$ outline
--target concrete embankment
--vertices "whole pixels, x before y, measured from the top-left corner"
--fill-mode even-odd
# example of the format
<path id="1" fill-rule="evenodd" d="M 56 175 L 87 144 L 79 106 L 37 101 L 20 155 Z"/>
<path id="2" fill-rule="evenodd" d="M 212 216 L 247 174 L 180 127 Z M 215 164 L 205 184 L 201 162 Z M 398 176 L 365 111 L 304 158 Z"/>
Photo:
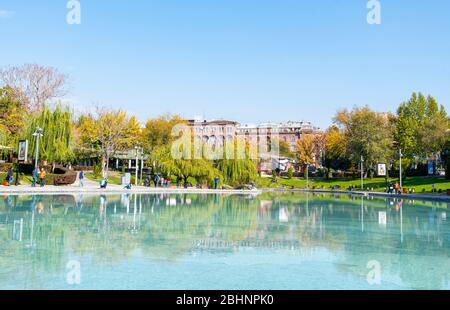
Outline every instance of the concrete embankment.
<path id="1" fill-rule="evenodd" d="M 272 189 L 265 189 L 262 191 L 283 192 L 315 193 L 330 194 L 336 194 L 355 195 L 362 196 L 381 197 L 394 198 L 407 199 L 428 200 L 435 201 L 450 202 L 450 196 L 445 194 L 400 194 L 402 195 L 395 194 L 391 194 L 383 192 L 369 192 L 357 191 L 335 190 L 322 190 L 318 189 L 314 190 L 298 189 L 274 188 Z"/>

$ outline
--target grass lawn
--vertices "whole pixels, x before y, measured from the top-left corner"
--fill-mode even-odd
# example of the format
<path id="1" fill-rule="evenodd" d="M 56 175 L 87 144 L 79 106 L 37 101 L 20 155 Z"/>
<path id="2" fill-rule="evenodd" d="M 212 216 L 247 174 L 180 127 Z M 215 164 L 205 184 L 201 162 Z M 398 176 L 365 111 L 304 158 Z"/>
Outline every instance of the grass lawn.
<path id="1" fill-rule="evenodd" d="M 402 182 L 405 189 L 415 189 L 415 193 L 432 193 L 432 184 L 435 184 L 436 191 L 442 190 L 445 194 L 450 188 L 450 181 L 442 177 L 408 177 Z M 310 188 L 314 187 L 318 189 L 330 189 L 335 186 L 339 185 L 343 191 L 351 186 L 355 186 L 358 190 L 360 187 L 360 179 L 350 179 L 346 178 L 338 179 L 310 178 L 309 183 Z M 284 187 L 290 189 L 292 188 L 297 189 L 306 187 L 306 180 L 303 178 L 294 178 L 290 179 L 284 178 L 277 178 L 277 183 L 272 183 L 272 177 L 262 177 L 255 182 L 258 188 L 269 188 Z M 385 191 L 386 186 L 386 182 L 384 178 L 364 179 L 364 188 L 376 191 Z M 110 171 L 108 180 L 110 184 L 121 185 L 121 178 L 123 174 L 117 171 Z M 30 185 L 32 181 L 32 176 L 20 174 L 20 181 L 21 185 Z M 99 182 L 102 176 L 94 177 L 92 173 L 85 173 L 86 179 Z M 3 181 L 7 173 L 0 173 L 0 181 Z M 46 180 L 47 185 L 52 183 L 52 178 L 50 177 Z M 187 180 L 195 186 L 196 184 L 195 179 L 191 179 Z M 176 177 L 172 177 L 172 184 L 175 185 Z M 389 179 L 393 182 L 399 181 L 396 179 Z M 134 177 L 132 174 L 132 184 L 134 184 Z"/>
<path id="2" fill-rule="evenodd" d="M 432 185 L 435 184 L 436 191 L 441 190 L 445 192 L 450 188 L 450 180 L 448 180 L 443 177 L 407 177 L 403 182 L 403 187 L 409 189 L 414 189 L 416 193 L 432 193 Z M 313 187 L 321 189 L 330 189 L 335 186 L 339 185 L 343 191 L 351 186 L 355 186 L 358 190 L 360 187 L 360 179 L 335 179 L 313 178 L 309 178 L 309 188 Z M 268 177 L 266 178 L 260 178 L 257 183 L 259 187 L 266 188 L 284 187 L 289 188 L 306 188 L 306 179 L 302 178 L 294 178 L 290 179 L 284 178 L 277 178 L 277 183 L 272 183 L 272 177 Z M 370 179 L 364 179 L 364 185 L 365 189 L 372 189 L 375 191 L 384 191 L 386 187 L 386 180 L 383 178 L 374 178 Z M 393 182 L 399 181 L 396 179 L 389 179 Z"/>
<path id="3" fill-rule="evenodd" d="M 31 175 L 26 175 L 22 173 L 19 174 L 20 185 L 31 185 L 33 180 Z M 54 175 L 47 173 L 47 176 L 45 180 L 45 184 L 48 185 L 53 185 L 53 177 Z M 0 173 L 0 180 L 1 184 L 0 185 L 3 185 L 3 181 L 6 177 L 7 173 Z M 14 172 L 14 178 L 16 178 L 16 174 Z M 38 179 L 37 183 L 39 184 L 40 181 Z M 14 185 L 15 183 L 15 179 L 13 183 Z"/>
<path id="4" fill-rule="evenodd" d="M 108 174 L 108 183 L 114 185 L 122 185 L 121 178 L 124 175 L 120 172 L 116 171 L 110 171 Z M 102 176 L 101 175 L 97 176 L 93 176 L 95 175 L 91 172 L 87 172 L 89 173 L 85 173 L 85 177 L 90 180 L 98 182 L 102 179 Z M 134 182 L 134 178 L 132 175 L 132 183 Z"/>

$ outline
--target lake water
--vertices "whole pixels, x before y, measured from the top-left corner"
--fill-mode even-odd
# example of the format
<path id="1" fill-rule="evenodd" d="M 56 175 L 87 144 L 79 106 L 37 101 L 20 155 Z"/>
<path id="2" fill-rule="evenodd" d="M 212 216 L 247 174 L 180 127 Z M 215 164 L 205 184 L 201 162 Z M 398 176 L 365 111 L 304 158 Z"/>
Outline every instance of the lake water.
<path id="1" fill-rule="evenodd" d="M 259 196 L 245 195 L 204 195 L 196 194 L 174 195 L 86 195 L 4 196 L 0 199 L 0 289 L 208 289 L 450 289 L 450 228 L 448 204 L 440 203 L 377 198 L 289 193 L 265 193 Z"/>

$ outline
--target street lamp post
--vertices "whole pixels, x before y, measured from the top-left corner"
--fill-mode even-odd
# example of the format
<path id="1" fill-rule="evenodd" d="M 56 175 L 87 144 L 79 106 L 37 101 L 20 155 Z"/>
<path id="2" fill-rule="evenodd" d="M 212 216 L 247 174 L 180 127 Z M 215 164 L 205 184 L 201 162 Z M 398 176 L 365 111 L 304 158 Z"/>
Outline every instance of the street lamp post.
<path id="1" fill-rule="evenodd" d="M 38 169 L 38 163 L 39 145 L 40 136 L 41 138 L 43 135 L 43 129 L 41 128 L 37 128 L 37 129 L 33 135 L 34 136 L 36 137 L 36 145 L 35 162 L 35 169 Z"/>
<path id="2" fill-rule="evenodd" d="M 142 186 L 143 183 L 143 177 L 144 161 L 144 154 L 142 149 L 141 157 L 140 174 L 140 182 Z"/>
<path id="3" fill-rule="evenodd" d="M 402 189 L 403 188 L 402 183 L 402 158 L 403 156 L 401 148 L 399 151 L 399 177 L 400 189 Z"/>
<path id="4" fill-rule="evenodd" d="M 136 168 L 135 183 L 136 187 L 138 184 L 138 178 L 139 162 L 139 143 L 137 143 L 135 147 L 136 153 Z"/>
<path id="5" fill-rule="evenodd" d="M 361 170 L 361 189 L 363 192 L 364 188 L 364 158 L 361 154 L 361 160 L 360 164 Z"/>
<path id="6" fill-rule="evenodd" d="M 309 190 L 309 165 L 311 164 L 307 163 L 306 166 L 307 167 L 306 170 L 306 176 L 307 190 Z"/>

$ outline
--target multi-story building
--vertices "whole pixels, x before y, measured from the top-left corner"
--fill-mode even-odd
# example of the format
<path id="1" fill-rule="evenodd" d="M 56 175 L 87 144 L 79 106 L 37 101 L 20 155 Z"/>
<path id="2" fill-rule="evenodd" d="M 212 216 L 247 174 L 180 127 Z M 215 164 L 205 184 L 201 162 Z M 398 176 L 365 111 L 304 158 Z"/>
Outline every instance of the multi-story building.
<path id="1" fill-rule="evenodd" d="M 212 120 L 208 121 L 195 119 L 196 120 L 188 120 L 188 124 L 193 128 L 193 133 L 198 141 L 212 145 L 217 146 L 223 146 L 225 141 L 232 141 L 236 136 L 237 129 L 240 123 L 234 121 L 222 120 Z"/>
<path id="2" fill-rule="evenodd" d="M 305 134 L 322 134 L 319 128 L 314 126 L 309 122 L 294 122 L 290 121 L 286 123 L 264 123 L 257 126 L 255 125 L 241 125 L 238 127 L 236 132 L 238 136 L 243 136 L 247 137 L 250 141 L 256 141 L 261 138 L 262 135 L 268 135 L 269 139 L 267 140 L 270 141 L 274 134 L 278 135 L 279 140 L 287 143 L 292 151 L 296 150 L 297 141 Z"/>
<path id="3" fill-rule="evenodd" d="M 294 122 L 290 121 L 285 123 L 263 123 L 259 125 L 242 125 L 236 121 L 224 120 L 195 120 L 189 120 L 188 123 L 193 129 L 193 133 L 198 140 L 216 147 L 223 146 L 225 141 L 231 141 L 237 137 L 245 137 L 246 140 L 256 146 L 263 138 L 269 145 L 275 136 L 281 141 L 287 142 L 292 152 L 296 152 L 297 142 L 303 135 L 308 134 L 318 135 L 322 134 L 319 128 L 314 126 L 309 122 Z M 271 163 L 265 163 L 260 168 L 261 170 L 268 171 L 273 168 Z M 320 155 L 317 153 L 317 158 L 316 165 L 320 165 Z"/>

